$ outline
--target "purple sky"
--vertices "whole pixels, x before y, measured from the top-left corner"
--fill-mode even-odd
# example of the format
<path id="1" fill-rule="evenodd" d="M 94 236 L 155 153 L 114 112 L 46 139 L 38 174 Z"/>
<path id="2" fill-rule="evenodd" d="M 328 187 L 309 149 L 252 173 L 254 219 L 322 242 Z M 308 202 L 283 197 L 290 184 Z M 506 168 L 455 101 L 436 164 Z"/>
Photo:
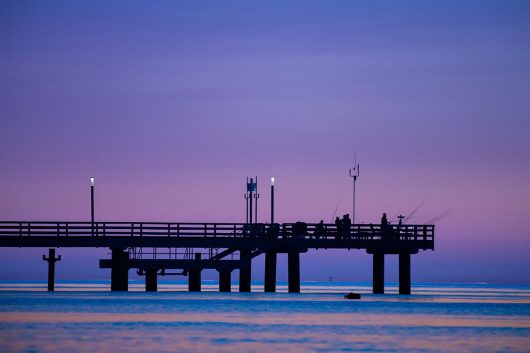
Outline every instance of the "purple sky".
<path id="1" fill-rule="evenodd" d="M 413 256 L 413 281 L 471 281 L 530 282 L 530 162 L 530 4 L 524 1 L 444 1 L 436 2 L 272 1 L 152 2 L 56 1 L 45 2 L 3 1 L 0 8 L 0 220 L 89 220 L 88 176 L 96 176 L 97 220 L 150 221 L 244 221 L 244 177 L 256 175 L 260 178 L 262 221 L 268 221 L 268 178 L 273 174 L 277 180 L 277 222 L 330 220 L 340 198 L 339 215 L 351 211 L 351 181 L 347 173 L 356 151 L 362 173 L 358 181 L 357 220 L 378 223 L 382 213 L 407 213 L 424 200 L 428 200 L 413 221 L 420 223 L 449 208 L 455 211 L 437 224 L 436 251 Z M 318 252 L 302 255 L 302 279 L 369 280 L 372 260 L 364 252 Z M 107 251 L 60 249 L 65 258 L 58 266 L 58 278 L 109 278 L 108 270 L 98 270 L 97 261 Z M 0 249 L 0 265 L 17 270 L 4 273 L 0 279 L 45 278 L 46 265 L 39 259 L 44 250 Z M 387 280 L 394 281 L 397 266 L 389 256 Z M 255 280 L 262 279 L 261 258 L 255 265 Z M 286 275 L 281 262 L 280 279 Z"/>

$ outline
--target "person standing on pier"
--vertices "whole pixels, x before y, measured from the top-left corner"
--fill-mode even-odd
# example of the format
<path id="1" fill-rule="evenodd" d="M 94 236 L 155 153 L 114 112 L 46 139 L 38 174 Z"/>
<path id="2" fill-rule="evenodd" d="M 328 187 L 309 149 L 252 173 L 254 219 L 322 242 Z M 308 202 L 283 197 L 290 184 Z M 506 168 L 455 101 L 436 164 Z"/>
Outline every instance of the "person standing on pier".
<path id="1" fill-rule="evenodd" d="M 383 239 L 385 239 L 388 231 L 388 222 L 386 213 L 383 213 L 383 215 L 381 221 L 381 234 Z"/>
<path id="2" fill-rule="evenodd" d="M 349 218 L 349 214 L 345 214 L 343 217 L 342 223 L 343 229 L 343 237 L 348 239 L 350 238 L 351 226 L 351 219 Z"/>
<path id="3" fill-rule="evenodd" d="M 316 227 L 314 234 L 316 239 L 325 238 L 325 229 L 323 220 L 321 220 L 320 223 L 317 224 Z"/>
<path id="4" fill-rule="evenodd" d="M 342 223 L 339 217 L 336 217 L 335 221 L 336 229 L 336 239 L 340 239 L 342 235 Z"/>

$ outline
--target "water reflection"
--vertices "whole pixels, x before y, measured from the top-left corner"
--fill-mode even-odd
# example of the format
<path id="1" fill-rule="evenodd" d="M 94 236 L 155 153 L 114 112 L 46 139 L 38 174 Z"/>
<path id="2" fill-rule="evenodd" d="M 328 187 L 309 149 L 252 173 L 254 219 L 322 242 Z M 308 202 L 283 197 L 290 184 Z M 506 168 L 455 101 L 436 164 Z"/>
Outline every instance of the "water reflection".
<path id="1" fill-rule="evenodd" d="M 311 284 L 301 289 L 306 293 L 301 295 L 254 293 L 218 293 L 213 291 L 204 293 L 186 293 L 181 285 L 167 285 L 166 289 L 178 292 L 144 293 L 140 285 L 132 293 L 110 293 L 104 283 L 91 283 L 83 286 L 73 283 L 61 284 L 61 291 L 54 293 L 43 292 L 35 283 L 2 283 L 0 293 L 0 352 L 113 352 L 117 350 L 135 352 L 327 352 L 350 351 L 456 352 L 467 351 L 527 351 L 530 346 L 530 293 L 526 287 L 478 286 L 420 286 L 413 296 L 373 295 L 366 293 L 361 301 L 347 301 L 341 298 L 343 293 L 354 288 L 368 292 L 370 287 L 354 284 L 331 286 L 320 283 Z"/>

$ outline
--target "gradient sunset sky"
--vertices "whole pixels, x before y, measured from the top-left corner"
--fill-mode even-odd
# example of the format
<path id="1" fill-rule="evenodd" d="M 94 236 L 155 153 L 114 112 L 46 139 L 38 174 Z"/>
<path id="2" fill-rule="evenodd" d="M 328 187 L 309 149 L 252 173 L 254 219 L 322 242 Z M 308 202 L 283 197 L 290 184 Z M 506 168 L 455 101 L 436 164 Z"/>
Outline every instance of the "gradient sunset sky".
<path id="1" fill-rule="evenodd" d="M 526 1 L 410 1 L 400 2 L 308 1 L 0 1 L 0 220 L 89 220 L 89 176 L 96 177 L 96 219 L 102 221 L 199 221 L 240 222 L 245 220 L 244 188 L 246 176 L 259 176 L 260 221 L 269 221 L 269 177 L 276 176 L 276 220 L 282 222 L 330 220 L 339 201 L 338 215 L 351 212 L 352 185 L 348 173 L 356 154 L 362 170 L 357 185 L 357 220 L 378 223 L 382 213 L 405 214 L 425 200 L 413 223 L 421 223 L 450 208 L 454 212 L 437 223 L 435 249 L 412 257 L 413 281 L 530 282 L 530 3 Z M 372 258 L 360 251 L 317 251 L 302 255 L 302 280 L 370 280 Z M 45 279 L 46 265 L 40 258 L 45 249 L 0 249 L 2 279 Z M 98 270 L 98 259 L 106 256 L 107 250 L 59 249 L 64 260 L 56 266 L 58 279 L 109 278 L 108 270 Z M 389 256 L 387 281 L 396 280 L 397 261 Z M 262 258 L 254 266 L 254 280 L 262 280 Z M 279 263 L 279 279 L 285 278 L 285 266 Z"/>

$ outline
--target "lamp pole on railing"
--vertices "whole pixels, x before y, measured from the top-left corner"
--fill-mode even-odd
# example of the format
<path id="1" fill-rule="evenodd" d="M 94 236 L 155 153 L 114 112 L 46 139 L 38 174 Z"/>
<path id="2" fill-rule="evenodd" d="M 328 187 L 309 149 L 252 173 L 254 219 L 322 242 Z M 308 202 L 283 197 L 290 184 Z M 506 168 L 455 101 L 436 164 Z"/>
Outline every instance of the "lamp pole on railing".
<path id="1" fill-rule="evenodd" d="M 254 182 L 252 178 L 250 178 L 250 188 L 248 192 L 249 192 L 249 221 L 248 223 L 252 224 L 253 212 L 253 193 L 255 186 L 254 187 Z"/>
<path id="2" fill-rule="evenodd" d="M 271 178 L 271 228 L 274 224 L 274 186 L 275 180 L 274 176 L 272 177 Z"/>
<path id="3" fill-rule="evenodd" d="M 246 193 L 245 192 L 244 197 L 246 201 L 246 223 L 249 223 L 249 209 L 248 198 L 248 194 Z"/>
<path id="4" fill-rule="evenodd" d="M 246 193 L 245 191 L 244 197 L 246 201 L 246 223 L 249 223 L 249 179 L 247 176 L 246 189 Z"/>
<path id="5" fill-rule="evenodd" d="M 94 235 L 94 179 L 95 181 L 94 177 L 90 177 L 90 181 L 91 199 L 91 233 L 93 237 Z"/>
<path id="6" fill-rule="evenodd" d="M 260 196 L 257 189 L 257 175 L 255 178 L 255 191 L 254 195 L 255 201 L 255 222 L 257 225 L 258 221 L 258 200 Z"/>

